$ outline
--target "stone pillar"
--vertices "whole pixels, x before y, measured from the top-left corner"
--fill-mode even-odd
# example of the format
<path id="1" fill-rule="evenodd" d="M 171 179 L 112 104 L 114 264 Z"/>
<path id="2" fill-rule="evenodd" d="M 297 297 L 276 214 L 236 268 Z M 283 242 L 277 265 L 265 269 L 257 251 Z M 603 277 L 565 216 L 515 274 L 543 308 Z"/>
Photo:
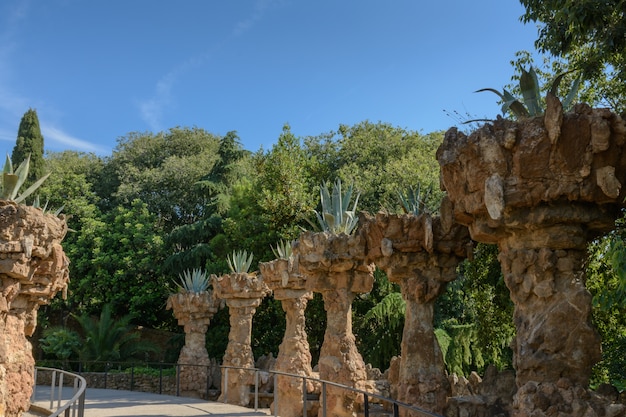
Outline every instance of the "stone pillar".
<path id="1" fill-rule="evenodd" d="M 207 384 L 210 377 L 210 361 L 206 347 L 206 333 L 211 319 L 218 309 L 217 303 L 211 291 L 205 291 L 200 293 L 186 292 L 180 292 L 169 296 L 166 308 L 172 310 L 180 325 L 184 326 L 185 336 L 185 344 L 181 350 L 178 360 L 178 368 L 180 381 L 181 395 L 189 397 L 203 398 L 206 393 Z"/>
<path id="2" fill-rule="evenodd" d="M 311 357 L 305 326 L 305 312 L 308 301 L 312 298 L 312 292 L 305 289 L 306 279 L 298 272 L 297 258 L 293 257 L 289 260 L 279 259 L 259 265 L 264 281 L 273 292 L 274 298 L 281 301 L 282 307 L 286 314 L 286 328 L 283 340 L 280 346 L 274 369 L 279 371 L 308 377 L 312 376 Z M 284 376 L 277 376 L 277 386 L 273 388 L 278 392 L 278 400 L 277 404 L 272 403 L 270 407 L 272 415 L 274 414 L 276 405 L 278 413 L 281 417 L 297 417 L 303 415 L 303 384 L 302 380 Z M 307 391 L 313 391 L 312 384 L 307 381 Z"/>
<path id="3" fill-rule="evenodd" d="M 591 297 L 585 288 L 585 248 L 591 239 L 614 228 L 626 195 L 622 184 L 626 183 L 626 123 L 618 116 L 605 109 L 592 109 L 585 105 L 577 105 L 572 113 L 563 114 L 557 99 L 549 94 L 545 116 L 515 122 L 500 118 L 467 136 L 451 128 L 437 153 L 442 175 L 442 182 L 452 202 L 456 220 L 468 226 L 473 240 L 498 244 L 503 274 L 515 306 L 514 316 L 517 334 L 514 344 L 514 362 L 518 390 L 514 398 L 513 415 L 541 417 L 554 415 L 581 416 L 606 415 L 608 407 L 598 413 L 599 401 L 593 404 L 588 390 L 591 368 L 600 358 L 600 341 L 590 323 Z"/>
<path id="4" fill-rule="evenodd" d="M 471 251 L 471 244 L 466 227 L 443 221 L 438 217 L 433 218 L 429 215 L 394 215 L 379 213 L 374 217 L 362 215 L 362 233 L 368 237 L 368 257 L 380 268 L 386 272 L 390 281 L 400 284 L 402 295 L 406 303 L 405 322 L 401 347 L 398 381 L 392 381 L 392 391 L 397 400 L 440 414 L 444 412 L 450 391 L 450 387 L 445 371 L 445 363 L 434 332 L 433 321 L 435 300 L 445 290 L 446 284 L 456 278 L 456 267 Z M 412 416 L 410 412 L 401 409 L 402 416 Z"/>
<path id="5" fill-rule="evenodd" d="M 352 329 L 352 315 L 351 304 L 356 294 L 370 292 L 373 286 L 373 277 L 374 265 L 365 262 L 365 240 L 360 236 L 336 235 L 328 233 L 315 233 L 307 232 L 302 234 L 293 249 L 299 257 L 300 272 L 307 277 L 306 288 L 322 294 L 327 315 L 327 326 L 320 354 L 319 365 L 320 379 L 329 380 L 358 389 L 366 389 L 367 376 L 363 359 L 357 349 Z M 327 387 L 327 414 L 338 417 L 349 416 L 356 416 L 362 396 L 333 387 Z"/>
<path id="6" fill-rule="evenodd" d="M 67 231 L 65 219 L 44 213 L 39 209 L 0 200 L 0 415 L 8 417 L 18 417 L 29 408 L 34 380 L 34 359 L 32 355 L 32 346 L 26 337 L 33 335 L 37 322 L 37 312 L 40 305 L 47 304 L 60 290 L 65 294 L 69 280 L 69 262 L 60 244 Z"/>
<path id="7" fill-rule="evenodd" d="M 269 289 L 261 277 L 246 273 L 233 273 L 219 277 L 212 275 L 213 287 L 218 298 L 224 300 L 229 309 L 229 320 L 230 324 L 229 339 L 225 354 L 223 358 L 223 366 L 254 368 L 255 364 L 251 346 L 252 319 L 257 307 L 261 304 L 262 299 L 269 293 Z M 230 369 L 222 369 L 222 389 L 219 401 L 225 401 L 234 405 L 248 406 L 250 399 L 250 388 L 254 383 L 254 372 L 250 371 Z M 228 379 L 226 385 L 226 374 Z"/>
<path id="8" fill-rule="evenodd" d="M 591 324 L 591 296 L 585 287 L 585 274 L 583 266 L 586 257 L 584 231 L 581 225 L 557 225 L 553 227 L 516 234 L 501 241 L 499 258 L 505 279 L 515 305 L 514 317 L 517 333 L 513 346 L 518 392 L 514 405 L 518 416 L 529 415 L 538 409 L 546 412 L 551 407 L 569 415 L 583 415 L 576 411 L 587 409 L 589 396 L 585 389 L 588 385 L 593 365 L 601 359 L 600 338 Z"/>

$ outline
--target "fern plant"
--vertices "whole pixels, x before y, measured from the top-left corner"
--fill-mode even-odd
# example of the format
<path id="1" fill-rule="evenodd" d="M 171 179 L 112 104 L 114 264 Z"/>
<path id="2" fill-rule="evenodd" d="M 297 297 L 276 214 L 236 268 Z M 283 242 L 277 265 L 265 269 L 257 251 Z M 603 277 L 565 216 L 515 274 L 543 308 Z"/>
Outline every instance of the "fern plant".
<path id="1" fill-rule="evenodd" d="M 253 253 L 248 254 L 245 250 L 243 251 L 233 251 L 230 257 L 227 257 L 228 266 L 229 266 L 231 273 L 248 273 L 250 267 L 253 259 Z"/>
<path id="2" fill-rule="evenodd" d="M 207 291 L 209 284 L 209 277 L 205 272 L 197 268 L 192 270 L 186 270 L 181 274 L 179 275 L 180 283 L 176 283 L 178 287 L 181 292 L 185 292 L 198 294 Z"/>
<path id="3" fill-rule="evenodd" d="M 316 217 L 321 230 L 337 234 L 341 233 L 350 234 L 354 231 L 358 223 L 358 217 L 356 214 L 356 209 L 360 194 L 357 193 L 351 211 L 349 208 L 351 198 L 352 200 L 353 188 L 351 184 L 343 194 L 341 180 L 337 179 L 332 188 L 332 194 L 326 181 L 320 188 L 321 212 L 315 211 Z"/>
<path id="4" fill-rule="evenodd" d="M 277 259 L 281 259 L 288 260 L 292 255 L 292 241 L 286 241 L 281 239 L 277 244 L 275 248 L 271 246 L 272 251 L 276 258 Z"/>
<path id="5" fill-rule="evenodd" d="M 492 92 L 499 96 L 503 103 L 501 109 L 503 114 L 510 112 L 514 118 L 520 119 L 537 116 L 544 112 L 544 108 L 541 98 L 541 90 L 536 72 L 532 66 L 528 71 L 521 67 L 521 75 L 519 81 L 519 88 L 522 94 L 522 98 L 523 102 L 514 97 L 510 92 L 505 89 L 501 92 L 492 88 L 486 88 L 475 91 L 482 92 L 487 91 Z M 574 81 L 570 87 L 568 92 L 562 103 L 564 109 L 568 109 L 572 104 L 577 94 L 582 79 L 578 76 Z M 568 72 L 556 76 L 552 82 L 550 88 L 550 93 L 556 96 L 559 85 L 563 78 Z M 471 120 L 465 123 L 475 122 Z"/>
<path id="6" fill-rule="evenodd" d="M 15 170 L 8 154 L 7 153 L 6 161 L 4 166 L 1 184 L 0 197 L 5 200 L 13 201 L 16 203 L 20 203 L 37 190 L 48 177 L 50 172 L 39 179 L 18 196 L 19 191 L 26 180 L 28 176 L 30 161 L 30 153 L 27 157 Z"/>

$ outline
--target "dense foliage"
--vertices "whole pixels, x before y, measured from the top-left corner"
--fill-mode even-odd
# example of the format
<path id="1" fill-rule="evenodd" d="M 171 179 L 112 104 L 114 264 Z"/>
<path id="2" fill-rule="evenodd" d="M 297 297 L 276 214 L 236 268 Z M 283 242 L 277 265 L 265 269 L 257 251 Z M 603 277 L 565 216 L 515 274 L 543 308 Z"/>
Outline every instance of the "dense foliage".
<path id="1" fill-rule="evenodd" d="M 76 359 L 75 337 L 58 332 L 54 325 L 65 325 L 71 311 L 87 325 L 87 317 L 130 317 L 125 324 L 182 332 L 165 305 L 168 294 L 175 292 L 181 274 L 198 268 L 218 275 L 229 271 L 227 259 L 237 250 L 255 254 L 249 270 L 256 270 L 258 263 L 275 259 L 274 249 L 279 242 L 295 239 L 320 210 L 320 184 L 338 179 L 345 184 L 354 184 L 354 193 L 360 194 L 358 209 L 374 213 L 381 209 L 400 214 L 403 210 L 400 194 L 410 189 L 432 190 L 421 208 L 436 214 L 441 196 L 435 152 L 442 139 L 442 133 L 420 134 L 381 123 L 364 122 L 318 136 L 298 138 L 286 124 L 272 149 L 253 153 L 243 150 L 235 131 L 219 137 L 199 129 L 178 128 L 159 133 L 134 133 L 120 140 L 112 156 L 104 158 L 74 152 L 48 153 L 45 160 L 51 176 L 41 189 L 42 199 L 49 199 L 51 207 L 63 207 L 71 230 L 63 244 L 71 262 L 68 301 L 56 300 L 50 306 L 42 307 L 40 316 L 47 329 L 46 352 L 61 360 Z M 435 315 L 436 332 L 449 370 L 466 374 L 494 362 L 499 368 L 511 367 L 510 341 L 514 335 L 511 300 L 502 280 L 495 247 L 478 245 L 473 262 L 465 262 L 459 270 L 459 277 L 437 301 Z M 404 322 L 404 304 L 397 285 L 390 283 L 384 273 L 376 271 L 373 291 L 357 296 L 353 304 L 353 322 L 357 344 L 366 361 L 386 370 L 392 357 L 399 354 Z M 253 323 L 252 343 L 255 356 L 271 353 L 276 355 L 284 333 L 285 318 L 279 301 L 268 296 L 258 308 Z M 317 361 L 327 323 L 322 299 L 317 293 L 308 304 L 306 326 L 313 359 Z M 215 315 L 208 330 L 207 349 L 212 357 L 221 357 L 227 345 L 229 327 L 228 312 L 226 307 Z M 598 321 L 607 320 L 605 333 L 613 333 L 604 349 L 617 358 L 623 341 L 624 322 L 613 313 L 608 316 L 596 316 Z M 598 372 L 598 380 L 615 380 L 621 359 L 614 359 Z M 172 345 L 180 346 L 181 337 L 172 338 Z M 168 353 L 167 359 L 174 360 L 178 355 Z M 598 285 L 597 294 L 603 295 L 602 285 Z"/>
<path id="2" fill-rule="evenodd" d="M 616 111 L 621 112 L 626 110 L 626 2 L 622 0 L 608 0 L 604 1 L 590 0 L 519 0 L 526 10 L 521 21 L 537 23 L 539 27 L 536 45 L 539 50 L 561 59 L 559 66 L 581 70 L 586 81 L 602 100 Z"/>

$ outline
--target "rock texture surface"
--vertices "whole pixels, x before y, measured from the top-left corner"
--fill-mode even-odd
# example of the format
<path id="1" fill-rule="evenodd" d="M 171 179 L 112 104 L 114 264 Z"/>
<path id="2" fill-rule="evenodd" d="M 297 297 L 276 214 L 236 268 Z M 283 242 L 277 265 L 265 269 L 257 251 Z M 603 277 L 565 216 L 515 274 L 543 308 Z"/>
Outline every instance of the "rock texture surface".
<path id="1" fill-rule="evenodd" d="M 437 155 L 441 167 L 442 183 L 451 200 L 456 221 L 468 226 L 473 240 L 499 245 L 503 274 L 515 306 L 514 317 L 517 333 L 513 348 L 518 390 L 514 404 L 514 416 L 547 416 L 551 415 L 588 416 L 605 415 L 606 410 L 600 410 L 590 401 L 587 389 L 592 366 L 600 359 L 600 341 L 590 322 L 591 297 L 586 289 L 583 267 L 587 242 L 599 234 L 612 229 L 625 196 L 623 185 L 626 181 L 626 155 L 623 151 L 626 135 L 626 125 L 620 117 L 604 109 L 595 110 L 579 104 L 573 112 L 558 116 L 559 109 L 552 96 L 545 121 L 543 117 L 517 122 L 500 119 L 477 130 L 468 137 L 454 129 L 448 131 Z"/>
<path id="2" fill-rule="evenodd" d="M 230 327 L 228 344 L 223 359 L 223 366 L 254 368 L 255 364 L 251 346 L 251 340 L 252 318 L 263 298 L 269 293 L 269 289 L 262 279 L 254 274 L 242 273 L 233 273 L 219 277 L 212 275 L 213 288 L 217 297 L 225 302 L 229 309 L 229 317 Z M 234 369 L 224 369 L 222 375 L 222 393 L 219 399 L 235 405 L 248 406 L 250 399 L 250 388 L 254 383 L 254 372 Z"/>
<path id="3" fill-rule="evenodd" d="M 0 307 L 0 415 L 10 417 L 21 416 L 23 411 L 27 410 L 34 380 L 34 360 L 32 354 L 32 346 L 25 336 L 31 336 L 35 330 L 39 306 L 47 303 L 60 291 L 65 292 L 69 281 L 69 262 L 60 244 L 67 231 L 65 219 L 45 214 L 41 210 L 0 200 L 0 276 L 1 280 Z"/>
<path id="4" fill-rule="evenodd" d="M 206 388 L 209 383 L 211 362 L 206 347 L 206 333 L 211 319 L 218 309 L 218 303 L 210 290 L 199 293 L 187 292 L 180 292 L 169 296 L 166 307 L 173 310 L 174 315 L 178 321 L 179 325 L 184 326 L 185 336 L 185 344 L 181 350 L 178 360 L 181 395 L 192 397 L 203 398 L 206 393 Z"/>
<path id="5" fill-rule="evenodd" d="M 264 281 L 273 292 L 275 299 L 280 300 L 286 315 L 286 329 L 274 367 L 278 371 L 310 377 L 312 377 L 311 358 L 305 325 L 305 312 L 308 301 L 312 298 L 312 292 L 306 289 L 306 281 L 299 271 L 297 257 L 292 257 L 288 260 L 280 259 L 258 265 Z M 278 401 L 270 406 L 272 414 L 278 413 L 281 417 L 295 417 L 303 415 L 303 384 L 301 380 L 283 376 L 277 376 L 277 382 L 278 386 L 273 388 L 278 391 Z M 313 391 L 313 387 L 307 385 L 307 392 Z"/>
<path id="6" fill-rule="evenodd" d="M 450 387 L 445 371 L 445 364 L 433 329 L 434 301 L 445 289 L 446 284 L 456 278 L 456 267 L 471 251 L 472 247 L 467 228 L 440 218 L 424 214 L 419 216 L 379 213 L 374 217 L 361 214 L 361 230 L 367 241 L 368 258 L 387 273 L 389 280 L 400 284 L 403 298 L 406 302 L 405 320 L 397 378 L 391 386 L 396 399 L 436 413 L 443 413 L 450 393 Z M 411 415 L 409 411 L 403 410 L 405 416 Z M 445 215 L 452 216 L 449 210 Z"/>
<path id="7" fill-rule="evenodd" d="M 319 365 L 320 379 L 329 380 L 358 389 L 367 389 L 367 376 L 363 359 L 357 349 L 352 328 L 352 302 L 356 294 L 368 292 L 372 290 L 374 265 L 366 261 L 364 240 L 360 235 L 350 236 L 343 234 L 318 233 L 304 232 L 293 247 L 294 254 L 299 257 L 300 272 L 306 277 L 306 288 L 322 294 L 327 315 L 327 326 L 320 354 Z M 327 406 L 329 415 L 339 417 L 356 415 L 362 397 L 341 389 L 328 387 Z"/>

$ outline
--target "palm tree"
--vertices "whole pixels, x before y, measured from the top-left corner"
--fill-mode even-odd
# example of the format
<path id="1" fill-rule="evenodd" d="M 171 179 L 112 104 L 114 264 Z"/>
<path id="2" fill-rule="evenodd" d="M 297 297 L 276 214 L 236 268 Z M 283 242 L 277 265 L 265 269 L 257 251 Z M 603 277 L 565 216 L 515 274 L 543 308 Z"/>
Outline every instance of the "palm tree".
<path id="1" fill-rule="evenodd" d="M 140 335 L 132 330 L 130 323 L 133 318 L 132 314 L 117 318 L 112 316 L 112 308 L 111 304 L 105 304 L 99 318 L 92 317 L 85 314 L 75 317 L 82 328 L 82 342 L 79 357 L 82 362 L 96 362 L 125 361 L 156 350 L 154 346 L 148 343 L 140 341 Z"/>

